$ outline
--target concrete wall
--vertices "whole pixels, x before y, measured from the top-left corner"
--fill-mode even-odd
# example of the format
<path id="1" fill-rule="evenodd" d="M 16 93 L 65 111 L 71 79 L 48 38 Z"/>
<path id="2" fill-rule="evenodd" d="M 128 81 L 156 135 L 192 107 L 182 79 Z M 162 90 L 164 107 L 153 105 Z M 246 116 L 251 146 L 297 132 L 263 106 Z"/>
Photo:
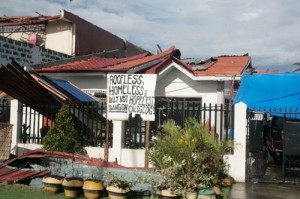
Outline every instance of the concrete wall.
<path id="1" fill-rule="evenodd" d="M 38 47 L 28 43 L 10 39 L 0 36 L 0 64 L 6 65 L 13 59 L 23 66 L 29 66 L 35 64 L 52 61 L 54 60 L 58 60 L 69 57 L 69 56 L 65 54 L 59 53 L 55 51 L 43 48 Z"/>
<path id="2" fill-rule="evenodd" d="M 226 155 L 225 158 L 227 158 L 228 162 L 230 166 L 229 169 L 229 173 L 236 181 L 241 182 L 245 182 L 246 178 L 246 145 L 247 125 L 246 112 L 247 106 L 243 103 L 239 103 L 235 105 L 235 111 L 234 132 L 234 154 L 232 155 Z"/>
<path id="3" fill-rule="evenodd" d="M 61 21 L 56 21 L 50 22 L 48 23 L 46 31 L 46 35 L 45 48 L 51 49 L 62 53 L 74 56 L 75 54 L 75 32 L 74 34 L 75 25 L 69 22 L 60 20 Z"/>

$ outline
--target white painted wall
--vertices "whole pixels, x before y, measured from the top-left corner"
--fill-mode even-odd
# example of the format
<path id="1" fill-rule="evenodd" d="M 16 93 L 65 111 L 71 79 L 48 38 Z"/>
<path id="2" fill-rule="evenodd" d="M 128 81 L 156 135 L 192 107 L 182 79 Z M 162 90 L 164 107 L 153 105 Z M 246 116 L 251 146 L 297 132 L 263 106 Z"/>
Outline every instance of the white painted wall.
<path id="1" fill-rule="evenodd" d="M 19 104 L 17 100 L 11 100 L 11 107 L 10 120 L 10 124 L 12 124 L 12 135 L 11 152 L 12 154 L 17 155 L 17 153 L 18 145 L 17 147 L 18 141 L 18 136 L 19 138 L 18 131 L 19 133 L 18 128 L 21 128 L 19 127 L 18 127 L 19 115 L 18 117 Z"/>
<path id="2" fill-rule="evenodd" d="M 59 73 L 61 74 L 44 74 L 48 77 L 65 80 L 70 82 L 81 89 L 105 89 L 106 91 L 106 86 L 107 82 L 106 79 L 106 75 L 102 73 L 96 73 L 88 75 L 86 74 L 77 74 L 67 75 L 63 73 Z"/>
<path id="3" fill-rule="evenodd" d="M 239 103 L 235 105 L 235 111 L 234 132 L 234 154 L 232 155 L 226 155 L 225 158 L 228 158 L 228 162 L 230 166 L 229 169 L 229 175 L 233 177 L 236 181 L 241 182 L 245 182 L 246 178 L 246 145 L 247 125 L 246 112 L 247 106 L 243 103 Z"/>
<path id="4" fill-rule="evenodd" d="M 73 27 L 72 23 L 66 21 L 60 20 L 56 20 L 58 21 L 50 21 L 47 26 L 46 31 L 46 35 L 45 48 L 51 49 L 60 52 L 70 55 L 74 55 L 74 51 L 73 51 L 75 43 L 73 41 L 73 36 L 74 38 L 73 31 Z"/>
<path id="5" fill-rule="evenodd" d="M 170 72 L 162 77 L 158 77 L 158 81 L 157 83 L 155 95 L 157 96 L 176 97 L 197 97 L 202 98 L 202 103 L 210 103 L 214 104 L 218 102 L 218 95 L 217 91 L 218 87 L 218 82 L 214 81 L 195 81 L 190 78 L 174 67 Z"/>
<path id="6" fill-rule="evenodd" d="M 136 150 L 128 149 L 122 149 L 121 154 L 121 159 L 122 165 L 129 167 L 144 167 L 145 159 L 145 150 L 143 149 L 134 149 Z"/>
<path id="7" fill-rule="evenodd" d="M 169 68 L 169 72 L 161 77 L 158 77 L 158 81 L 157 83 L 155 96 L 177 97 L 196 98 L 201 99 L 203 104 L 205 103 L 208 108 L 209 104 L 213 106 L 216 104 L 220 105 L 225 103 L 224 102 L 223 82 L 213 81 L 197 81 L 193 80 L 188 76 L 180 71 L 175 67 L 174 67 L 170 69 Z M 214 125 L 214 113 L 212 113 L 211 121 L 211 125 Z M 218 126 L 217 132 L 220 132 L 220 128 Z M 205 120 L 208 118 L 204 118 Z M 207 121 L 202 121 L 205 122 Z"/>
<path id="8" fill-rule="evenodd" d="M 17 151 L 16 155 L 19 156 L 20 156 L 30 151 L 31 150 L 42 149 L 43 147 L 43 145 L 37 144 L 26 144 L 18 143 L 17 146 Z"/>

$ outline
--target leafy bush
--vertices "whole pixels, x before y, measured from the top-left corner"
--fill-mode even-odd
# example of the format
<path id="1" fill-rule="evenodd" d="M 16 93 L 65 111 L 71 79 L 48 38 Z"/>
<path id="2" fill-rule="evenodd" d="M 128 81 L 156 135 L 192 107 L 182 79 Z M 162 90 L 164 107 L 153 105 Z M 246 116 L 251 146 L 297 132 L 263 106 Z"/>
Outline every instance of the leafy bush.
<path id="1" fill-rule="evenodd" d="M 205 125 L 192 118 L 188 118 L 185 122 L 183 129 L 172 120 L 168 120 L 163 126 L 161 134 L 154 144 L 154 146 L 147 151 L 147 155 L 151 163 L 161 172 L 165 179 L 164 183 L 158 188 L 167 188 L 180 195 L 180 191 L 190 190 L 195 190 L 198 188 L 207 188 L 218 182 L 220 172 L 226 167 L 223 157 L 224 144 L 215 139 L 209 132 Z"/>
<path id="2" fill-rule="evenodd" d="M 74 123 L 71 115 L 67 106 L 62 106 L 62 107 L 56 116 L 56 120 L 54 125 L 47 133 L 43 139 L 43 141 L 44 149 L 50 151 L 55 151 L 71 153 L 83 153 L 85 152 L 83 147 L 79 141 L 78 140 L 78 136 L 77 132 L 74 127 Z"/>
<path id="3" fill-rule="evenodd" d="M 105 180 L 108 186 L 113 186 L 122 189 L 131 189 L 134 184 L 135 183 L 131 180 L 120 175 L 109 172 L 108 171 L 105 175 Z"/>

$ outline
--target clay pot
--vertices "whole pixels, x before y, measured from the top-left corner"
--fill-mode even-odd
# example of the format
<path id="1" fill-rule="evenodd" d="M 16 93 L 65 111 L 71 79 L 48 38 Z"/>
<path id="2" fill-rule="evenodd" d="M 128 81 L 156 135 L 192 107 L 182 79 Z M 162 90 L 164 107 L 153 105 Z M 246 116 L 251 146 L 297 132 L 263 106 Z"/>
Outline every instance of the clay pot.
<path id="1" fill-rule="evenodd" d="M 128 194 L 130 191 L 130 189 L 129 188 L 125 189 L 122 189 L 117 187 L 111 186 L 109 186 L 105 189 L 107 190 L 109 195 L 109 199 L 126 199 Z"/>
<path id="2" fill-rule="evenodd" d="M 100 198 L 100 194 L 103 189 L 104 191 L 103 181 L 99 180 L 100 181 L 94 180 L 85 180 L 83 186 L 84 194 L 85 198 L 90 199 L 96 199 Z"/>
<path id="3" fill-rule="evenodd" d="M 66 197 L 72 197 L 72 198 L 80 196 L 81 192 L 82 192 L 83 180 L 80 178 L 64 178 L 63 182 L 62 184 L 64 188 L 64 192 Z"/>
<path id="4" fill-rule="evenodd" d="M 174 192 L 169 190 L 163 190 L 165 189 L 157 191 L 158 197 L 161 199 L 180 199 L 181 197 L 177 195 L 176 196 Z"/>
<path id="5" fill-rule="evenodd" d="M 62 187 L 63 177 L 55 176 L 45 176 L 42 180 L 42 181 L 44 185 L 44 191 L 50 193 L 57 193 L 61 191 L 62 189 Z"/>
<path id="6" fill-rule="evenodd" d="M 198 194 L 197 194 L 196 190 L 195 192 L 191 192 L 187 191 L 185 194 L 185 199 L 197 199 Z"/>

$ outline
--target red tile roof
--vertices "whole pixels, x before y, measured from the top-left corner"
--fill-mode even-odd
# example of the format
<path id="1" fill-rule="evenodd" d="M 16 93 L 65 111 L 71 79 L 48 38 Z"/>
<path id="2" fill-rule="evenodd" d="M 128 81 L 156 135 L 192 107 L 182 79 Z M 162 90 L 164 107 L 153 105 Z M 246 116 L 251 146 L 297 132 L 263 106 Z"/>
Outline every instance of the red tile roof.
<path id="1" fill-rule="evenodd" d="M 150 74 L 157 73 L 161 71 L 165 68 L 169 66 L 169 65 L 172 61 L 178 64 L 182 67 L 184 68 L 195 76 L 224 76 L 241 75 L 243 71 L 248 65 L 250 63 L 251 57 L 249 56 L 221 56 L 214 59 L 205 62 L 200 64 L 189 64 L 185 63 L 181 60 L 174 58 L 167 60 L 164 62 L 150 69 L 146 72 Z M 197 66 L 201 66 L 201 70 L 194 70 L 192 69 Z"/>
<path id="2" fill-rule="evenodd" d="M 125 72 L 130 69 L 158 60 L 163 59 L 171 55 L 175 47 L 172 47 L 156 55 L 147 56 L 149 53 L 145 53 L 130 57 L 124 58 L 110 58 L 92 57 L 87 60 L 58 65 L 40 69 L 36 69 L 33 71 L 39 73 L 62 72 L 114 72 L 118 71 L 121 72 Z"/>
<path id="3" fill-rule="evenodd" d="M 131 61 L 136 59 L 140 59 L 148 55 L 148 53 L 145 53 L 134 56 L 125 58 L 108 58 L 96 57 L 92 57 L 86 60 L 76 62 L 72 62 L 55 66 L 47 67 L 48 68 L 38 69 L 37 69 L 33 71 L 40 72 L 51 72 L 49 71 L 58 72 L 77 71 L 96 71 L 101 69 L 102 68 L 121 63 Z"/>
<path id="4" fill-rule="evenodd" d="M 217 61 L 205 71 L 194 71 L 194 75 L 197 76 L 216 76 L 220 75 L 224 76 L 231 75 L 241 75 L 243 71 L 248 65 L 251 59 L 251 57 L 249 56 L 225 56 L 223 57 L 217 57 Z"/>
<path id="5" fill-rule="evenodd" d="M 93 57 L 83 61 L 75 62 L 39 69 L 34 70 L 35 72 L 40 73 L 73 72 L 126 72 L 129 70 L 137 68 L 141 66 L 147 66 L 143 69 L 149 69 L 145 72 L 149 74 L 154 74 L 159 72 L 170 65 L 173 61 L 179 65 L 184 68 L 195 76 L 230 76 L 241 75 L 250 62 L 251 61 L 251 57 L 247 55 L 239 56 L 221 56 L 203 61 L 199 63 L 189 63 L 188 59 L 182 60 L 176 58 L 171 55 L 174 51 L 175 47 L 174 46 L 156 55 L 147 56 L 146 53 L 126 58 L 107 58 Z"/>

